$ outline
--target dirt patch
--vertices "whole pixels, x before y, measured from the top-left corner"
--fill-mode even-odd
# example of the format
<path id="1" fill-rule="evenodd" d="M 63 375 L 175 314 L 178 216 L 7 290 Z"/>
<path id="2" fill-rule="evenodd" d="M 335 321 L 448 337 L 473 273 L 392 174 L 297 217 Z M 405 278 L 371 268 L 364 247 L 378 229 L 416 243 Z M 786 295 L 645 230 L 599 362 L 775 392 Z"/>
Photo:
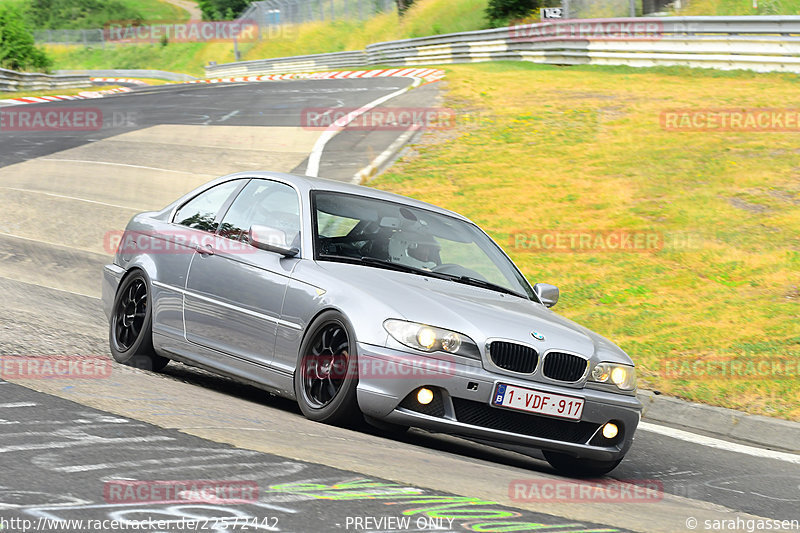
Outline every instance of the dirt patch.
<path id="1" fill-rule="evenodd" d="M 796 193 L 791 192 L 782 190 L 771 189 L 766 192 L 771 196 L 780 200 L 786 201 L 795 205 L 800 205 L 800 198 L 798 198 Z"/>
<path id="2" fill-rule="evenodd" d="M 758 204 L 748 202 L 739 198 L 730 198 L 728 200 L 731 205 L 735 207 L 752 213 L 761 214 L 770 211 L 768 207 Z"/>

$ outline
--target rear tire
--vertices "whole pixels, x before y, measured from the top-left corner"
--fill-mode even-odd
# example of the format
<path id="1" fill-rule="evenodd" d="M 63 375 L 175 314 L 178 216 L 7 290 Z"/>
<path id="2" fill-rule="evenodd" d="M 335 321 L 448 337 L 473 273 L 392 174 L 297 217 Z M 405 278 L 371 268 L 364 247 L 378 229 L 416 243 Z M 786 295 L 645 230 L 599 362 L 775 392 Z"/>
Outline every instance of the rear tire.
<path id="1" fill-rule="evenodd" d="M 562 453 L 545 450 L 543 451 L 544 456 L 548 463 L 560 473 L 568 476 L 581 478 L 602 476 L 608 473 L 618 466 L 623 458 L 613 461 L 602 461 L 575 457 Z"/>
<path id="2" fill-rule="evenodd" d="M 355 336 L 347 320 L 340 312 L 330 310 L 322 313 L 312 322 L 302 343 L 294 376 L 294 387 L 297 400 L 301 410 L 308 419 L 332 425 L 350 425 L 357 424 L 363 420 L 356 398 L 356 389 L 358 382 L 358 371 Z"/>
<path id="3" fill-rule="evenodd" d="M 110 320 L 109 340 L 111 353 L 114 360 L 125 365 L 151 371 L 160 371 L 169 363 L 169 359 L 156 354 L 152 343 L 152 319 L 150 282 L 142 271 L 134 271 L 124 278 L 118 289 L 113 306 L 113 313 Z"/>

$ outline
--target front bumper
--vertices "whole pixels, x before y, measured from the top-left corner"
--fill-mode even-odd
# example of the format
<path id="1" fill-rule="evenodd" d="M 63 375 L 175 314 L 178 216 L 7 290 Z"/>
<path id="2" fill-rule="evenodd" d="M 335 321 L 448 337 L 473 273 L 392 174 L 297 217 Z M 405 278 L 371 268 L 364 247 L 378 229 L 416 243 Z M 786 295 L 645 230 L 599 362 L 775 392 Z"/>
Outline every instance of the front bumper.
<path id="1" fill-rule="evenodd" d="M 364 414 L 388 422 L 500 443 L 557 451 L 595 460 L 612 461 L 623 457 L 631 445 L 635 430 L 639 422 L 642 405 L 636 397 L 591 389 L 575 389 L 493 374 L 485 370 L 479 361 L 451 358 L 445 363 L 438 363 L 420 370 L 418 357 L 393 349 L 360 343 L 358 347 L 359 379 L 357 394 L 359 405 Z M 571 421 L 494 407 L 489 402 L 498 382 L 529 388 L 544 392 L 579 397 L 585 400 L 581 421 Z M 421 406 L 413 400 L 415 392 L 422 385 L 435 391 L 436 401 L 427 406 Z M 620 436 L 609 441 L 600 435 L 602 425 L 613 420 L 620 428 Z"/>

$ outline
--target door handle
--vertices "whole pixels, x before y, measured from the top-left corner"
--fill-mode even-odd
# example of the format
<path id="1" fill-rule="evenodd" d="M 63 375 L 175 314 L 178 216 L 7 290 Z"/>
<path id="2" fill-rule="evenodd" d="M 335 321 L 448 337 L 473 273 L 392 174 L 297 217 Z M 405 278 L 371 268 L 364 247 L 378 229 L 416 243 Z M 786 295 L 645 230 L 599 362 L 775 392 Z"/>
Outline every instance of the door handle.
<path id="1" fill-rule="evenodd" d="M 205 246 L 198 246 L 196 247 L 196 251 L 200 254 L 204 256 L 211 256 L 215 254 L 215 252 L 213 248 L 210 244 L 206 244 Z"/>

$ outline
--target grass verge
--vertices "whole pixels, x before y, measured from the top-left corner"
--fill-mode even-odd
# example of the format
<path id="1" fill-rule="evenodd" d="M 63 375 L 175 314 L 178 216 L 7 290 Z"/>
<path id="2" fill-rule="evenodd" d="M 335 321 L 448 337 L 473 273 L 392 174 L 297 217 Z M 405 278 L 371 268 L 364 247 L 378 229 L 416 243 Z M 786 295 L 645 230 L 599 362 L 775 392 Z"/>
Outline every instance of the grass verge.
<path id="1" fill-rule="evenodd" d="M 785 108 L 795 97 L 798 76 L 705 71 L 675 68 L 577 67 L 563 68 L 514 62 L 447 67 L 447 104 L 457 110 L 462 121 L 454 130 L 426 133 L 412 152 L 371 185 L 442 205 L 469 216 L 500 242 L 531 281 L 556 283 L 563 292 L 556 311 L 618 342 L 637 362 L 641 386 L 686 399 L 800 421 L 800 333 L 797 326 L 800 309 L 800 155 L 798 133 L 750 132 L 688 132 L 663 129 L 659 117 L 667 109 L 744 109 Z M 599 236 L 613 229 L 659 236 L 662 246 L 655 252 L 578 251 L 574 246 L 563 252 L 542 252 L 533 242 L 534 237 L 579 229 Z"/>
<path id="2" fill-rule="evenodd" d="M 118 0 L 123 4 L 142 15 L 143 19 L 149 23 L 168 22 L 184 22 L 189 20 L 189 12 L 177 6 L 162 0 Z"/>
<path id="3" fill-rule="evenodd" d="M 9 99 L 25 97 L 56 96 L 67 96 L 76 95 L 83 92 L 91 92 L 119 88 L 122 86 L 112 85 L 106 86 L 94 86 L 83 88 L 59 89 L 52 89 L 41 91 L 0 92 L 0 99 Z"/>
<path id="4" fill-rule="evenodd" d="M 800 14 L 800 0 L 759 0 L 755 2 L 751 0 L 692 0 L 688 2 L 684 2 L 685 6 L 678 10 L 674 10 L 676 15 L 687 16 L 697 15 L 728 16 L 755 15 L 795 15 Z"/>
<path id="5" fill-rule="evenodd" d="M 365 20 L 340 20 L 329 22 L 313 22 L 281 28 L 265 35 L 263 41 L 252 43 L 240 43 L 241 59 L 249 60 L 364 49 L 366 45 L 382 41 L 480 29 L 488 25 L 483 14 L 488 0 L 419 0 L 402 19 L 392 12 L 377 15 Z M 157 45 L 124 45 L 101 48 L 85 48 L 81 46 L 47 46 L 47 52 L 54 60 L 54 69 L 131 69 L 144 68 L 181 72 L 196 76 L 204 75 L 203 67 L 211 61 L 227 63 L 235 60 L 233 44 L 216 42 L 212 43 L 170 43 L 164 47 Z"/>

